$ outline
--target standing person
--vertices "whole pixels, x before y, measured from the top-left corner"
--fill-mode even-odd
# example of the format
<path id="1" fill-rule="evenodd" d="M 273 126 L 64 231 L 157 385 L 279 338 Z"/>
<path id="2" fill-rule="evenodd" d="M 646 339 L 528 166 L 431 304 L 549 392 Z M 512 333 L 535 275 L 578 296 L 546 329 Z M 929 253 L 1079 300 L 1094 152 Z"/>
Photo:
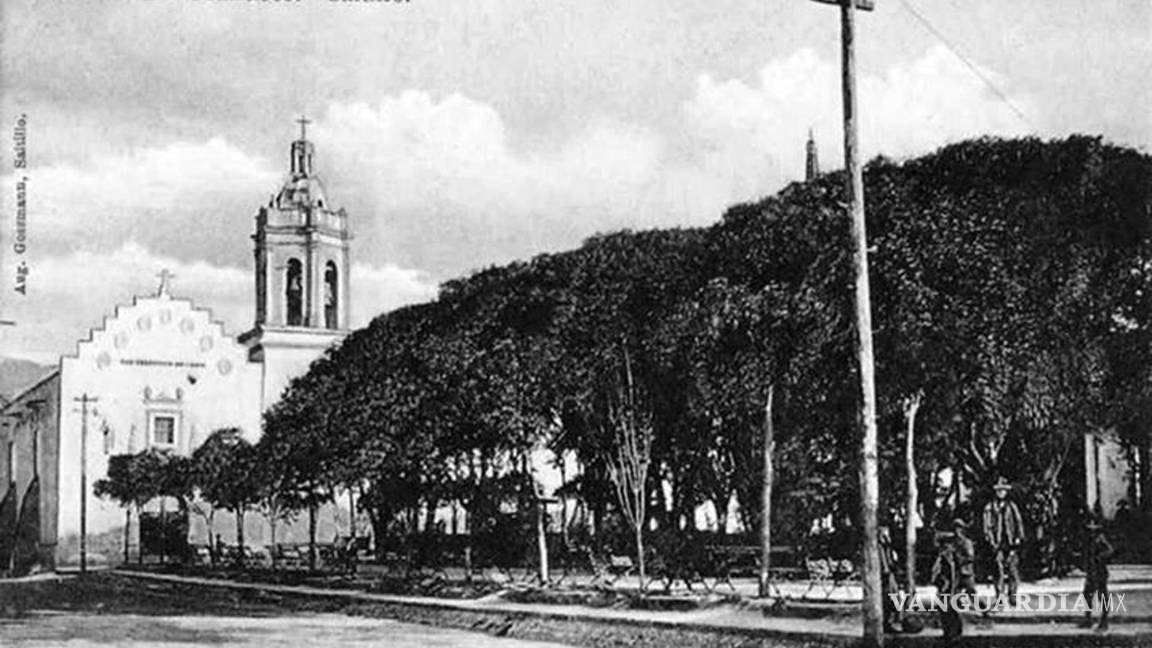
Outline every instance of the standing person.
<path id="1" fill-rule="evenodd" d="M 942 604 L 938 612 L 945 645 L 952 645 L 963 632 L 962 620 L 952 598 L 959 592 L 959 575 L 953 531 L 943 530 L 937 532 L 935 536 L 938 552 L 932 571 L 932 581 L 937 589 L 937 602 Z"/>
<path id="2" fill-rule="evenodd" d="M 882 599 L 884 622 L 884 632 L 889 633 L 900 633 L 903 629 L 901 615 L 901 611 L 891 596 L 901 590 L 892 567 L 897 563 L 897 556 L 892 545 L 889 527 L 885 525 L 878 528 L 879 551 L 880 559 Z"/>
<path id="3" fill-rule="evenodd" d="M 1022 517 L 1016 504 L 1008 498 L 1008 493 L 1012 488 L 1002 476 L 994 486 L 995 498 L 985 506 L 983 513 L 983 531 L 985 539 L 993 550 L 997 569 L 996 596 L 998 600 L 1007 593 L 1008 605 L 1014 605 L 1019 581 L 1018 552 L 1024 538 L 1024 531 Z"/>
<path id="4" fill-rule="evenodd" d="M 1083 568 L 1085 572 L 1085 579 L 1083 594 L 1090 606 L 1080 627 L 1092 627 L 1092 609 L 1098 596 L 1101 610 L 1100 622 L 1096 629 L 1107 630 L 1109 626 L 1108 620 L 1109 606 L 1108 581 L 1109 577 L 1108 562 L 1114 552 L 1102 529 L 1102 525 L 1094 518 L 1090 518 L 1087 524 L 1086 544 L 1083 551 Z"/>
<path id="5" fill-rule="evenodd" d="M 958 593 L 963 593 L 971 597 L 976 595 L 975 578 L 975 550 L 973 541 L 967 536 L 969 527 L 968 523 L 959 517 L 953 520 L 953 531 L 955 535 L 954 543 L 957 568 L 957 581 Z"/>

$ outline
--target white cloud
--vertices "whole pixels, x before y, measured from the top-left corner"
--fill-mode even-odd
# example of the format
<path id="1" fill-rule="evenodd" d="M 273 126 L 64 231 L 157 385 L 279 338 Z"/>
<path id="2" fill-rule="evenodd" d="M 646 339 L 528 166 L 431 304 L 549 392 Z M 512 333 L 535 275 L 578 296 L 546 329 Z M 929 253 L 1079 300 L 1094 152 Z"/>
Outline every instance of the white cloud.
<path id="1" fill-rule="evenodd" d="M 174 296 L 191 299 L 197 306 L 210 308 L 215 319 L 222 321 L 228 334 L 236 335 L 251 327 L 254 309 L 252 269 L 213 265 L 202 260 L 184 261 L 169 255 L 153 253 L 140 244 L 130 241 L 111 253 L 79 252 L 63 256 L 51 256 L 30 260 L 31 271 L 27 296 L 6 301 L 1 316 L 17 322 L 17 326 L 0 329 L 6 354 L 11 351 L 38 357 L 72 352 L 76 341 L 85 337 L 89 329 L 101 325 L 104 317 L 112 315 L 117 304 L 129 304 L 134 296 L 154 294 L 159 282 L 158 273 L 165 268 L 174 274 L 169 287 Z M 354 263 L 351 278 L 353 327 L 362 326 L 379 313 L 405 304 L 427 300 L 435 296 L 436 287 L 421 273 L 396 267 Z"/>
<path id="2" fill-rule="evenodd" d="M 840 74 L 838 61 L 825 61 L 806 48 L 786 58 L 769 62 L 760 72 L 757 85 L 738 80 L 718 81 L 706 74 L 698 78 L 695 96 L 684 105 L 684 112 L 707 153 L 704 158 L 706 168 L 729 167 L 734 185 L 768 190 L 777 188 L 782 181 L 799 177 L 804 171 L 804 142 L 809 127 L 815 130 L 824 169 L 842 167 Z M 860 139 L 865 157 L 882 154 L 895 158 L 926 153 L 949 142 L 980 135 L 1019 135 L 1030 128 L 969 69 L 943 46 L 934 46 L 914 63 L 890 67 L 883 76 L 862 76 L 859 81 Z M 775 176 L 758 180 L 754 175 L 770 164 Z M 1028 112 L 1028 98 L 1012 97 L 1012 103 Z M 982 70 L 982 74 L 1002 84 L 993 72 Z"/>
<path id="3" fill-rule="evenodd" d="M 135 240 L 149 248 L 164 250 L 180 259 L 206 258 L 216 263 L 234 263 L 246 255 L 255 209 L 280 182 L 280 173 L 273 171 L 265 160 L 247 154 L 220 138 L 201 143 L 175 142 L 162 147 L 138 149 L 123 155 L 94 154 L 84 163 L 65 162 L 44 166 L 35 166 L 28 170 L 28 228 L 32 240 L 29 247 L 53 254 L 80 249 L 106 251 L 117 249 L 124 241 Z M 5 178 L 5 196 L 12 196 L 13 175 Z"/>
<path id="4" fill-rule="evenodd" d="M 439 99 L 413 89 L 376 103 L 331 103 L 310 131 L 318 146 L 317 164 L 334 203 L 347 206 L 354 235 L 353 316 L 357 325 L 394 306 L 434 296 L 434 280 L 539 252 L 569 248 L 599 230 L 712 223 L 728 205 L 769 194 L 803 173 L 803 144 L 809 127 L 815 127 L 825 169 L 840 165 L 840 110 L 838 63 L 804 50 L 764 65 L 754 83 L 701 76 L 681 108 L 679 129 L 658 132 L 647 126 L 595 116 L 557 145 L 529 147 L 492 105 L 455 93 Z M 212 307 L 236 333 L 251 321 L 251 234 L 253 213 L 281 183 L 287 159 L 270 161 L 217 137 L 203 142 L 180 141 L 121 154 L 93 154 L 88 160 L 35 167 L 29 171 L 28 218 L 33 297 L 13 300 L 15 316 L 25 323 L 19 348 L 45 349 L 81 334 L 120 301 L 152 289 L 161 266 L 177 273 L 176 290 Z M 937 46 L 915 61 L 860 80 L 863 153 L 911 156 L 970 135 L 1019 133 L 1025 124 L 949 51 Z M 1 201 L 11 201 L 13 177 L 9 174 Z M 1013 102 L 1030 112 L 1028 98 L 1013 96 Z M 13 276 L 8 257 L 4 276 Z"/>
<path id="5" fill-rule="evenodd" d="M 665 201 L 664 157 L 660 137 L 641 128 L 605 120 L 592 121 L 555 149 L 543 152 L 516 148 L 502 118 L 491 106 L 460 95 L 451 95 L 437 101 L 425 92 L 408 91 L 372 106 L 362 103 L 332 104 L 314 128 L 323 158 L 323 173 L 340 189 L 339 194 L 361 202 L 352 213 L 369 215 L 369 235 L 408 260 L 408 264 L 450 274 L 538 252 L 575 245 L 593 232 L 630 226 L 662 224 L 686 217 L 678 201 Z"/>
<path id="6" fill-rule="evenodd" d="M 353 327 L 362 327 L 378 315 L 404 305 L 428 301 L 436 297 L 438 288 L 435 282 L 423 272 L 401 268 L 395 265 L 375 266 L 367 264 L 352 264 L 350 289 L 352 293 L 351 316 Z"/>

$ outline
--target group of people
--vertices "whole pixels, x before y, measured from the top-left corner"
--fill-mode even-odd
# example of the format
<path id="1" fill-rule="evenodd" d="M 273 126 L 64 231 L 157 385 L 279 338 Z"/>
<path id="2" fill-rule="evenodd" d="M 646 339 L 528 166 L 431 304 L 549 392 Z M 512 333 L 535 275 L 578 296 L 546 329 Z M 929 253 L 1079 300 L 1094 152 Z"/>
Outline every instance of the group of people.
<path id="1" fill-rule="evenodd" d="M 976 548 L 966 520 L 957 518 L 950 525 L 935 532 L 937 555 L 933 565 L 931 579 L 940 600 L 948 601 L 937 609 L 945 641 L 951 641 L 962 634 L 963 627 L 960 609 L 974 609 Z M 1019 508 L 1008 496 L 1012 487 L 1002 477 L 994 486 L 995 497 L 983 508 L 981 530 L 986 543 L 992 551 L 996 569 L 995 588 L 996 604 L 1014 606 L 1017 600 L 1019 580 L 1019 554 L 1025 538 L 1025 528 Z M 1108 561 L 1113 551 L 1098 521 L 1092 520 L 1088 524 L 1089 535 L 1083 551 L 1083 566 L 1086 575 L 1083 593 L 1087 601 L 1108 597 Z M 890 594 L 901 590 L 895 575 L 896 556 L 887 527 L 880 527 L 880 545 L 885 632 L 918 632 L 921 628 L 914 620 L 905 618 Z M 1101 606 L 1101 613 L 1098 629 L 1108 628 L 1108 605 Z M 1092 627 L 1092 613 L 1089 607 L 1081 627 Z"/>

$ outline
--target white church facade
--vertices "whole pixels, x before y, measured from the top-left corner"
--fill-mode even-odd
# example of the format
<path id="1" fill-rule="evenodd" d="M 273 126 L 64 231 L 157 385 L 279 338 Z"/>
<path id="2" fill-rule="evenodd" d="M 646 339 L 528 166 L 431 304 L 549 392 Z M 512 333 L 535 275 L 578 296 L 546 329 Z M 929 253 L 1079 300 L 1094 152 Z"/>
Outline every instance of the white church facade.
<path id="1" fill-rule="evenodd" d="M 110 456 L 157 448 L 188 455 L 217 429 L 236 427 L 253 443 L 259 438 L 262 412 L 275 402 L 293 377 L 305 373 L 311 362 L 348 333 L 349 235 L 345 210 L 331 208 L 322 183 L 313 170 L 314 146 L 307 138 L 301 119 L 301 136 L 290 147 L 291 167 L 286 181 L 269 203 L 257 211 L 254 231 L 255 322 L 250 331 L 230 338 L 209 309 L 172 295 L 166 270 L 154 294 L 136 297 L 130 305 L 119 306 L 44 378 L 0 409 L 0 570 L 18 573 L 76 564 L 83 508 L 87 538 L 124 527 L 124 511 L 117 503 L 94 496 L 93 483 L 106 475 Z"/>

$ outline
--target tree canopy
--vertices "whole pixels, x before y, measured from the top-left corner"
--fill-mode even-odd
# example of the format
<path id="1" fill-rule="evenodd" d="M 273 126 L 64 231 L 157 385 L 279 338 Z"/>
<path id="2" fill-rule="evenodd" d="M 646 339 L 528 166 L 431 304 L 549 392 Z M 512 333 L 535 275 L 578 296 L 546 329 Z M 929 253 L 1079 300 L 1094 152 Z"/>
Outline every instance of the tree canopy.
<path id="1" fill-rule="evenodd" d="M 266 415 L 263 448 L 283 466 L 277 481 L 284 489 L 313 493 L 345 486 L 364 490 L 363 504 L 383 531 L 391 520 L 450 501 L 462 502 L 478 525 L 498 507 L 502 484 L 524 484 L 524 458 L 539 446 L 577 458 L 582 470 L 570 486 L 598 514 L 615 509 L 603 451 L 623 354 L 651 408 L 650 516 L 661 528 L 693 528 L 696 507 L 710 501 L 721 516 L 735 496 L 747 528 L 758 513 L 759 433 L 768 389 L 775 387 L 780 513 L 797 521 L 796 536 L 818 517 L 851 520 L 855 495 L 856 399 L 849 232 L 840 174 L 831 173 L 756 202 L 732 207 L 710 228 L 614 232 L 589 238 L 580 248 L 489 269 L 446 283 L 435 301 L 382 314 L 316 362 Z M 878 158 L 866 167 L 865 180 L 872 276 L 885 501 L 899 502 L 901 405 L 911 394 L 923 394 L 916 446 L 924 480 L 946 465 L 977 493 L 1008 472 L 1039 498 L 1028 514 L 1035 525 L 1050 524 L 1043 507 L 1080 498 L 1065 468 L 1072 443 L 1086 430 L 1118 429 L 1128 441 L 1146 444 L 1152 418 L 1152 308 L 1147 290 L 1152 273 L 1152 158 L 1088 136 L 1054 141 L 982 139 L 958 143 L 904 163 Z"/>

